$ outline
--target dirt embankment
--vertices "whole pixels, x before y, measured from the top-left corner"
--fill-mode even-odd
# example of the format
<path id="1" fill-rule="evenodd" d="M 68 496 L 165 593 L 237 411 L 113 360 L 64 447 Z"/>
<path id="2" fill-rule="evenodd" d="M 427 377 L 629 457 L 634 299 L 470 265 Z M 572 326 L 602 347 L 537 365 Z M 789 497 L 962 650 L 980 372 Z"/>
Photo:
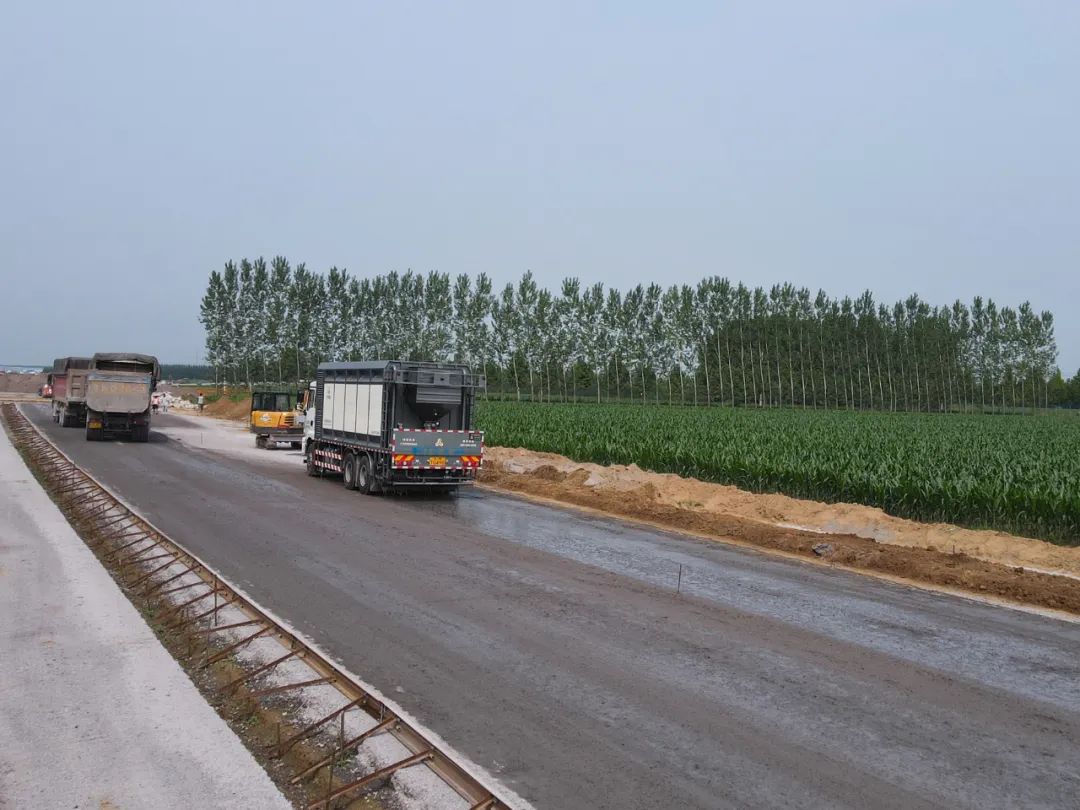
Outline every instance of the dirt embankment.
<path id="1" fill-rule="evenodd" d="M 250 396 L 246 394 L 238 401 L 234 401 L 228 396 L 217 396 L 211 386 L 203 390 L 208 400 L 205 405 L 203 415 L 229 420 L 238 420 L 247 421 L 250 413 Z M 191 387 L 179 387 L 165 384 L 158 387 L 159 392 L 171 394 L 174 404 L 179 400 L 189 404 L 193 410 L 197 400 L 198 390 Z M 186 406 L 180 406 L 186 411 L 190 409 Z"/>
<path id="2" fill-rule="evenodd" d="M 1080 614 L 1080 548 L 1069 548 L 998 532 L 969 530 L 943 524 L 924 524 L 892 517 L 875 508 L 849 504 L 827 504 L 775 495 L 757 495 L 728 486 L 643 471 L 635 466 L 604 466 L 575 462 L 558 455 L 508 448 L 486 448 L 482 482 L 492 487 L 567 503 L 710 537 L 826 561 L 861 570 Z"/>
<path id="3" fill-rule="evenodd" d="M 0 392 L 7 393 L 35 394 L 46 381 L 45 373 L 29 374 L 22 374 L 6 372 L 0 372 Z"/>
<path id="4" fill-rule="evenodd" d="M 204 410 L 204 414 L 222 419 L 247 421 L 250 415 L 250 402 L 247 398 L 236 403 L 225 396 L 213 402 L 207 403 Z"/>

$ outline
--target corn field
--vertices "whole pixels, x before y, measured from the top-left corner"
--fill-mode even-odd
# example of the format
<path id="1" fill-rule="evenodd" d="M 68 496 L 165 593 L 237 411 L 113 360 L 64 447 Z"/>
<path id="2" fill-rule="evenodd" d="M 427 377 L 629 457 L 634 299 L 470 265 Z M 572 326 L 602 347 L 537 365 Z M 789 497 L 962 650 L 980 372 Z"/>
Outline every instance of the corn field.
<path id="1" fill-rule="evenodd" d="M 575 405 L 484 401 L 478 415 L 488 444 L 560 453 L 575 460 L 609 464 L 637 464 L 643 468 L 732 485 L 755 492 L 776 492 L 828 502 L 850 502 L 876 506 L 896 516 L 1014 532 L 1069 545 L 1080 544 L 1080 418 L 1065 414 L 1035 417 L 819 411 Z"/>

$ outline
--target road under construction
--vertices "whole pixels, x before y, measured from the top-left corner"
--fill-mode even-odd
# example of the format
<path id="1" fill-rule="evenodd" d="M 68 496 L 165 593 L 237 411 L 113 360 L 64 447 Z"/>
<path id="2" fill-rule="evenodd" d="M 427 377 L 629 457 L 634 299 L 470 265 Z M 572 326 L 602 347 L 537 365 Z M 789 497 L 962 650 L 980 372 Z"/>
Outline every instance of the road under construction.
<path id="1" fill-rule="evenodd" d="M 212 441 L 198 441 L 197 418 L 171 414 L 157 417 L 149 444 L 88 443 L 52 422 L 46 409 L 26 404 L 22 409 L 44 436 L 145 518 L 339 662 L 378 688 L 491 776 L 537 807 L 1062 807 L 1080 791 L 1080 623 L 903 586 L 482 491 L 445 498 L 364 497 L 310 477 L 292 454 L 232 455 Z"/>

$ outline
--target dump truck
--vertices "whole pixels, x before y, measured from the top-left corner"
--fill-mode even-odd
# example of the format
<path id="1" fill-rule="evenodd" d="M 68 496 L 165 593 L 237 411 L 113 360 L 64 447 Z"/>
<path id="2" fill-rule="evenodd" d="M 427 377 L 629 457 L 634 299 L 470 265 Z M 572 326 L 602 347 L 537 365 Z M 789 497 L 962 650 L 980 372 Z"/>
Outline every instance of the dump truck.
<path id="1" fill-rule="evenodd" d="M 416 489 L 447 493 L 474 482 L 483 458 L 483 435 L 473 424 L 476 391 L 485 386 L 485 376 L 473 374 L 466 366 L 412 361 L 382 360 L 362 362 L 332 362 L 319 365 L 314 383 L 313 405 L 308 412 L 304 453 L 308 475 L 340 475 L 346 488 L 364 493 Z"/>
<path id="2" fill-rule="evenodd" d="M 135 353 L 95 353 L 91 360 L 86 389 L 86 440 L 91 441 L 101 440 L 107 437 L 126 437 L 135 442 L 146 442 L 149 438 L 151 410 L 151 397 L 160 376 L 160 365 L 154 356 Z"/>
<path id="3" fill-rule="evenodd" d="M 53 420 L 63 427 L 80 427 L 85 424 L 86 412 L 86 387 L 91 361 L 89 357 L 61 357 L 54 360 L 53 368 L 47 379 L 52 389 L 53 408 L 52 412 Z"/>
<path id="4" fill-rule="evenodd" d="M 296 391 L 272 390 L 265 390 L 252 392 L 249 426 L 249 431 L 255 435 L 256 448 L 272 449 L 279 443 L 289 443 L 295 449 L 300 449 L 304 431 L 303 424 L 303 413 L 299 408 Z"/>

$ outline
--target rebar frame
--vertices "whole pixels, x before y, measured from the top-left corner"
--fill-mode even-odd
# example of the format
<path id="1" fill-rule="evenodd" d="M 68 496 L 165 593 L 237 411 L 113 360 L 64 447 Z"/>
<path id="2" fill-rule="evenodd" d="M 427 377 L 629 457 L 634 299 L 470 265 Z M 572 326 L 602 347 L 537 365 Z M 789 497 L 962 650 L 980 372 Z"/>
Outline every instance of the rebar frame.
<path id="1" fill-rule="evenodd" d="M 211 654 L 207 646 L 201 668 L 232 655 L 258 638 L 272 637 L 280 643 L 286 653 L 268 664 L 246 664 L 254 669 L 220 688 L 221 693 L 231 691 L 289 659 L 302 662 L 315 677 L 251 692 L 253 698 L 319 685 L 332 685 L 347 702 L 341 708 L 285 740 L 272 745 L 267 753 L 279 758 L 298 743 L 316 733 L 325 724 L 351 710 L 364 711 L 377 725 L 350 740 L 341 742 L 331 755 L 293 776 L 292 783 L 306 780 L 325 767 L 328 774 L 328 795 L 309 804 L 308 809 L 329 808 L 337 801 L 356 794 L 402 769 L 424 764 L 473 808 L 509 808 L 509 804 L 362 685 L 268 615 L 201 560 L 133 510 L 52 443 L 12 402 L 0 404 L 0 416 L 12 441 L 77 532 L 103 562 L 113 567 L 131 598 L 148 598 L 203 586 L 209 589 L 170 607 L 161 618 L 162 626 L 172 630 L 195 626 L 190 632 L 207 640 L 215 632 L 245 627 L 253 631 Z M 409 752 L 408 756 L 332 790 L 334 760 L 377 734 L 390 734 Z M 218 613 L 227 606 L 243 613 L 245 620 L 219 626 Z M 161 590 L 191 574 L 199 580 Z M 199 610 L 197 606 L 213 595 L 215 607 Z M 146 565 L 169 558 L 166 564 Z M 179 574 L 169 572 L 179 566 L 183 569 Z"/>

